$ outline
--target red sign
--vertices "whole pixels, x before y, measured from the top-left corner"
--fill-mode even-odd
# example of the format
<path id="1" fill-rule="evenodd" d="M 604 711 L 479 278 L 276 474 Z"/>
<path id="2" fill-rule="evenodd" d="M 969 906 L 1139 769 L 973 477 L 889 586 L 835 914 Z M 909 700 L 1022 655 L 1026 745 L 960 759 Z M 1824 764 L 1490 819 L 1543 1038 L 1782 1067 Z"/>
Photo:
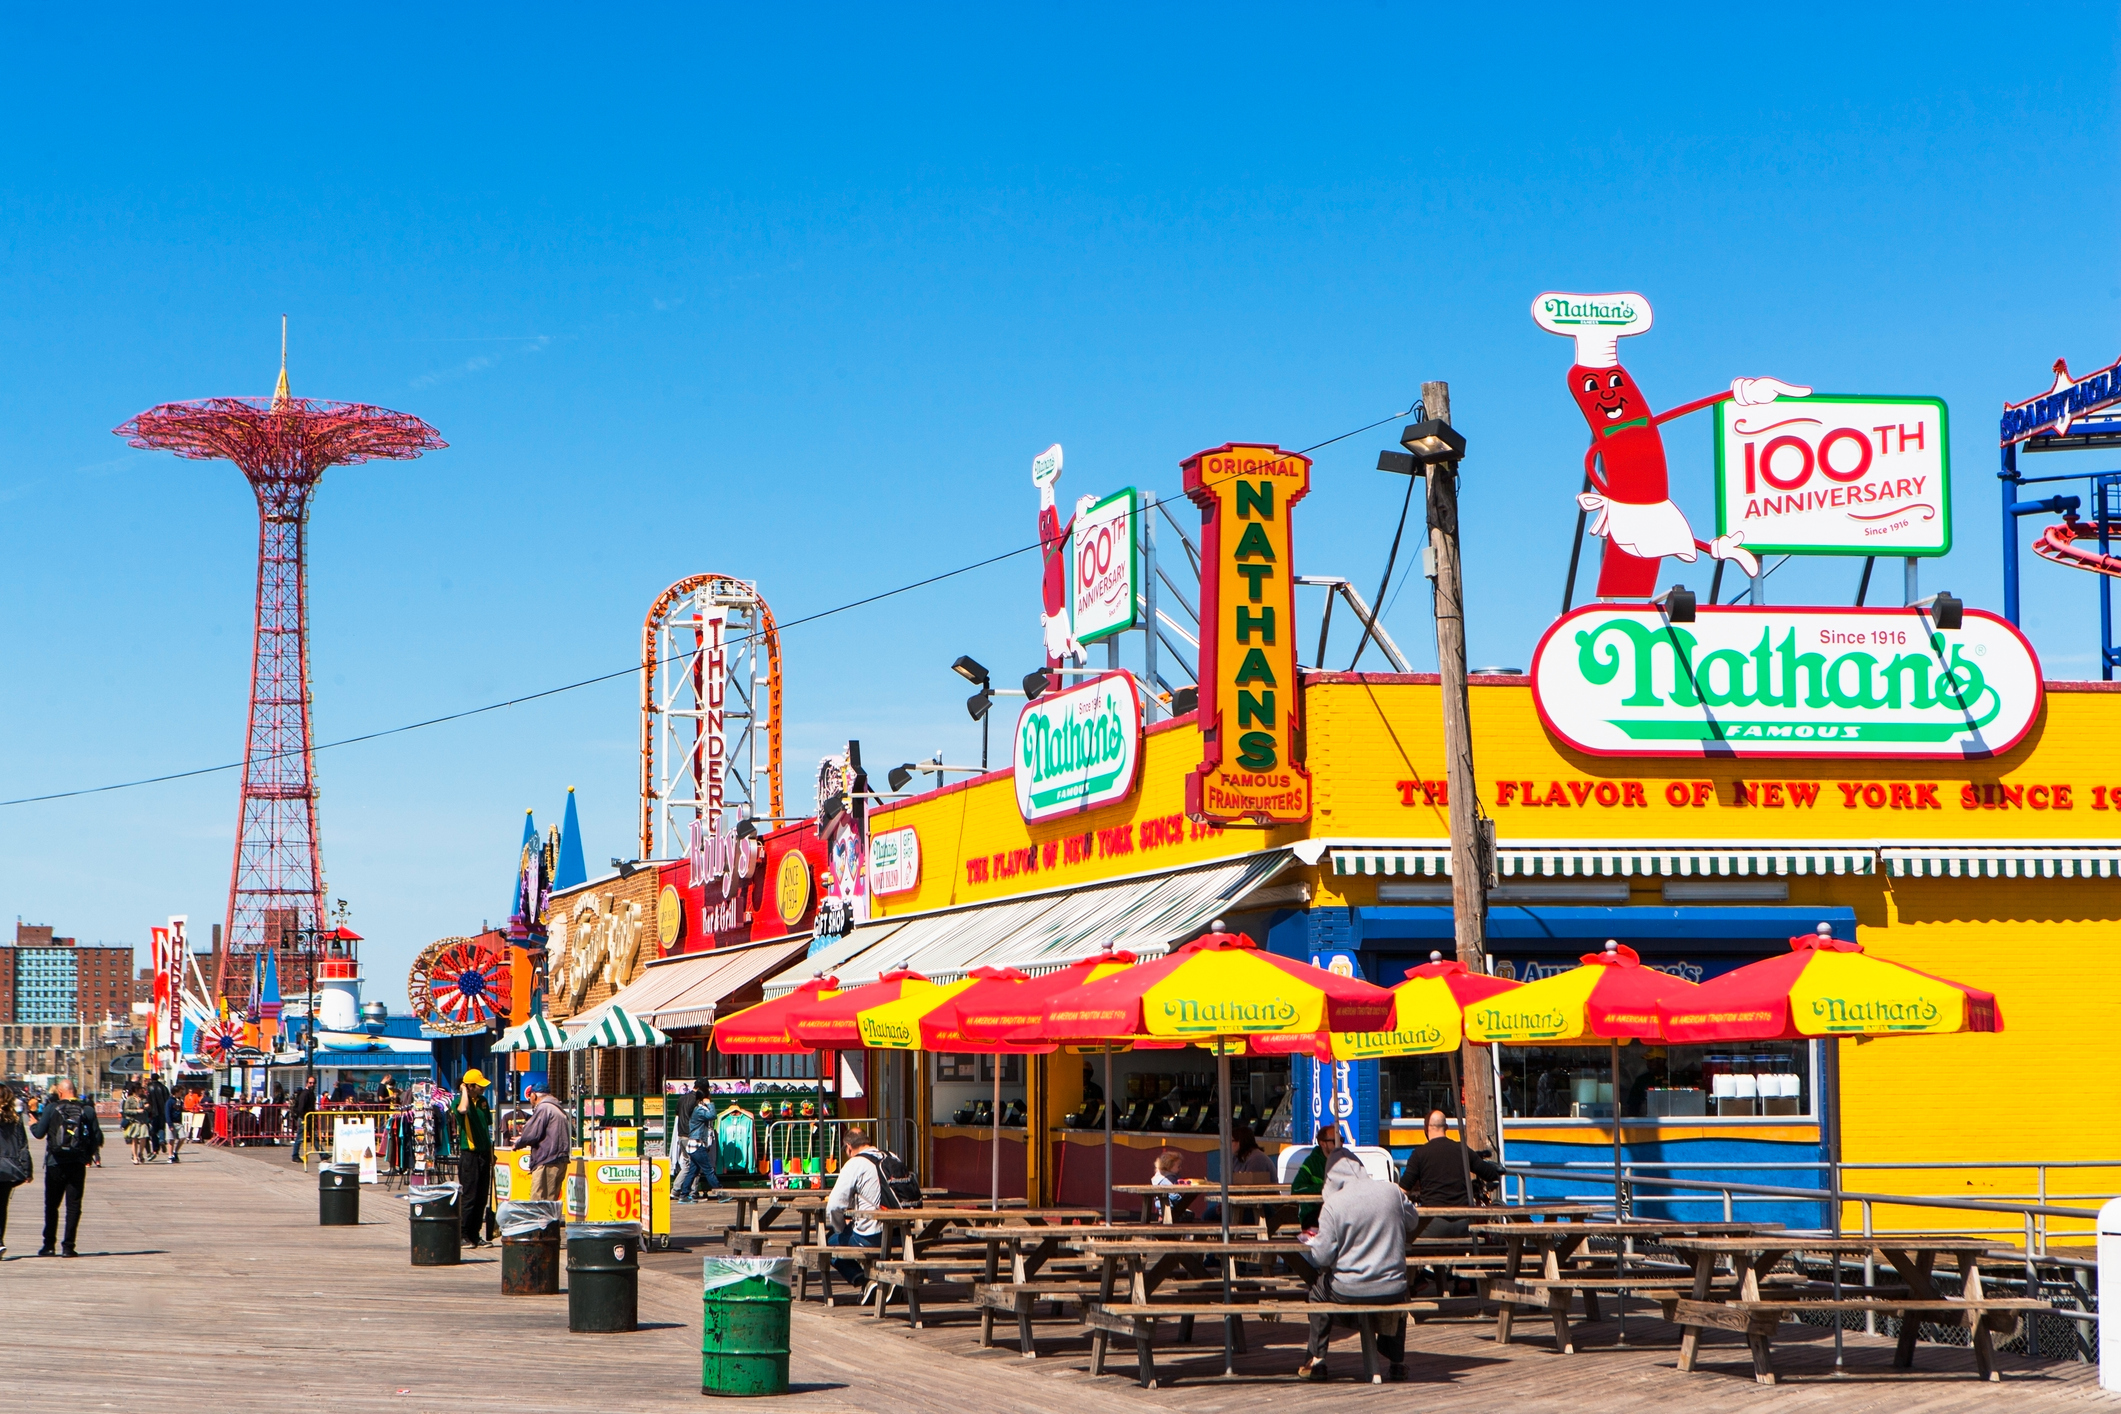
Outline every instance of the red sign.
<path id="1" fill-rule="evenodd" d="M 691 858 L 660 866 L 659 885 L 675 889 L 684 907 L 684 924 L 677 949 L 664 942 L 664 954 L 704 952 L 714 948 L 808 932 L 814 921 L 815 898 L 792 923 L 782 918 L 774 887 L 784 858 L 793 852 L 804 856 L 814 874 L 828 867 L 826 848 L 809 820 L 740 842 L 729 836 L 703 841 L 704 849 L 695 851 L 709 867 L 699 869 Z"/>

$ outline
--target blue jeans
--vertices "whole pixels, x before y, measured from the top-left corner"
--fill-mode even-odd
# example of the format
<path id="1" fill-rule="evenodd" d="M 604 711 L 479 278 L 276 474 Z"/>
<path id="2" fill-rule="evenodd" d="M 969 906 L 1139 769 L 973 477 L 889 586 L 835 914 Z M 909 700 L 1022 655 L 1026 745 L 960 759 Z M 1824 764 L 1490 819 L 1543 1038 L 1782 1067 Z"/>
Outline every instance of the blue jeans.
<path id="1" fill-rule="evenodd" d="M 713 1167 L 713 1155 L 710 1145 L 688 1140 L 680 1155 L 679 1172 L 673 1192 L 673 1199 L 691 1198 L 696 1190 L 710 1192 L 719 1186 L 718 1176 Z M 705 1178 L 704 1187 L 700 1181 L 704 1172 Z"/>
<path id="2" fill-rule="evenodd" d="M 858 1247 L 874 1249 L 881 1247 L 881 1233 L 865 1235 L 850 1229 L 828 1232 L 825 1239 L 826 1245 L 833 1247 Z M 851 1285 L 859 1284 L 866 1280 L 866 1272 L 861 1264 L 850 1260 L 837 1260 L 833 1262 L 834 1272 Z"/>

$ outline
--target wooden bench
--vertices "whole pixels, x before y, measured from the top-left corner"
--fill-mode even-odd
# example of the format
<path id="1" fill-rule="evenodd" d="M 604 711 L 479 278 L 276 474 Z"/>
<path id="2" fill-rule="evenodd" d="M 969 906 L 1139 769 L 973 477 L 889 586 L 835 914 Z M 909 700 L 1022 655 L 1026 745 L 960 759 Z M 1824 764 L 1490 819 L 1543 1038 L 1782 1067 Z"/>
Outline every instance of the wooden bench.
<path id="1" fill-rule="evenodd" d="M 1584 1300 L 1586 1320 L 1599 1321 L 1598 1298 L 1601 1293 L 1612 1293 L 1617 1301 L 1621 1293 L 1671 1293 L 1669 1299 L 1676 1300 L 1679 1293 L 1690 1292 L 1694 1285 L 1693 1275 L 1671 1276 L 1648 1274 L 1639 1277 L 1563 1276 L 1557 1278 L 1500 1276 L 1480 1279 L 1484 1300 L 1504 1305 L 1548 1310 L 1552 1317 L 1557 1351 L 1564 1354 L 1575 1354 L 1569 1315 L 1573 1300 L 1580 1294 Z M 1497 1342 L 1508 1345 L 1512 1334 L 1508 1324 L 1498 1323 Z"/>
<path id="2" fill-rule="evenodd" d="M 1159 1387 L 1153 1359 L 1153 1333 L 1157 1320 L 1204 1318 L 1231 1320 L 1234 1350 L 1244 1352 L 1242 1318 L 1248 1316 L 1265 1321 L 1306 1320 L 1318 1316 L 1346 1316 L 1354 1319 L 1360 1334 L 1367 1382 L 1382 1383 L 1377 1357 L 1377 1317 L 1437 1313 L 1438 1302 L 1410 1301 L 1376 1305 L 1298 1301 L 1263 1300 L 1250 1304 L 1116 1303 L 1084 1301 L 1084 1323 L 1092 1328 L 1131 1339 L 1136 1346 L 1138 1383 L 1147 1390 Z M 1092 1375 L 1103 1375 L 1104 1348 L 1093 1346 Z"/>
<path id="3" fill-rule="evenodd" d="M 1031 1318 L 1038 1303 L 1052 1304 L 1057 1316 L 1061 1306 L 1077 1306 L 1100 1299 L 1101 1282 L 1095 1278 L 1080 1281 L 982 1282 L 974 1284 L 974 1305 L 981 1310 L 981 1348 L 992 1348 L 996 1313 L 1013 1316 L 1018 1324 L 1019 1355 L 1027 1359 L 1037 1358 Z M 1245 1278 L 1233 1280 L 1232 1293 L 1258 1297 L 1302 1295 L 1303 1283 L 1277 1279 Z M 1159 1288 L 1163 1292 L 1221 1293 L 1220 1278 L 1201 1281 L 1168 1281 Z M 1181 1317 L 1180 1340 L 1191 1340 L 1193 1317 Z"/>
<path id="4" fill-rule="evenodd" d="M 1674 1303 L 1674 1317 L 1682 1326 L 1727 1329 L 1743 1334 L 1751 1350 L 1756 1381 L 1767 1386 L 1779 1382 L 1769 1357 L 1772 1337 L 1779 1323 L 1808 1313 L 1897 1315 L 1906 1323 L 1893 1362 L 1896 1368 L 1911 1368 L 1916 1321 L 1927 1319 L 1934 1324 L 1961 1324 L 1969 1329 L 1978 1375 L 1985 1381 L 2001 1380 L 1994 1363 L 1993 1339 L 2000 1333 L 2007 1340 L 2023 1314 L 2053 1310 L 2047 1302 L 2022 1298 L 1946 1298 L 1934 1300 L 1870 1297 L 1835 1300 L 1746 1300 L 1719 1302 L 1680 1299 Z M 1692 1371 L 1695 1351 L 1691 1344 L 1682 1350 L 1680 1371 Z"/>
<path id="5" fill-rule="evenodd" d="M 842 1259 L 861 1265 L 866 1275 L 875 1263 L 887 1255 L 880 1248 L 840 1247 L 817 1244 L 803 1245 L 790 1246 L 786 1255 L 794 1262 L 796 1278 L 795 1300 L 807 1300 L 808 1278 L 814 1274 L 820 1278 L 822 1286 L 822 1301 L 828 1307 L 833 1304 L 832 1284 L 835 1275 L 833 1263 Z M 869 1283 L 865 1276 L 861 1300 L 866 1299 Z"/>
<path id="6" fill-rule="evenodd" d="M 924 1327 L 919 1291 L 923 1280 L 971 1287 L 986 1275 L 987 1265 L 984 1259 L 885 1259 L 870 1262 L 868 1270 L 870 1286 L 877 1293 L 876 1316 L 880 1320 L 894 1290 L 904 1296 L 909 1324 L 916 1330 Z"/>

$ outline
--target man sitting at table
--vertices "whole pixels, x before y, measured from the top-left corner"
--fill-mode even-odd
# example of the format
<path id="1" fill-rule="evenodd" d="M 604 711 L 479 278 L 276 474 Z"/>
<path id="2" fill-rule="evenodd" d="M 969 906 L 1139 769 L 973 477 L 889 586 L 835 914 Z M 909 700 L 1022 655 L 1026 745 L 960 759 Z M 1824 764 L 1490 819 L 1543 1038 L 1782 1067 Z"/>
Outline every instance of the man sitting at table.
<path id="1" fill-rule="evenodd" d="M 1503 1172 L 1485 1151 L 1462 1150 L 1459 1142 L 1448 1135 L 1446 1115 L 1440 1110 L 1431 1110 L 1426 1119 L 1426 1142 L 1414 1150 L 1401 1172 L 1400 1185 L 1423 1208 L 1476 1206 L 1477 1197 L 1469 1199 L 1466 1178 L 1467 1168 L 1478 1182 L 1499 1183 Z M 1428 1237 L 1464 1237 L 1470 1233 L 1470 1218 L 1433 1218 L 1423 1232 Z"/>
<path id="2" fill-rule="evenodd" d="M 1317 1277 L 1307 1293 L 1310 1301 L 1336 1304 L 1389 1305 L 1407 1300 L 1406 1250 L 1418 1217 L 1414 1206 L 1396 1186 L 1371 1178 L 1360 1164 L 1334 1164 L 1328 1170 L 1316 1234 L 1307 1240 Z M 1330 1315 L 1311 1316 L 1307 1363 L 1298 1372 L 1302 1379 L 1321 1381 L 1331 1378 L 1326 1363 L 1335 1318 Z M 1377 1348 L 1389 1363 L 1388 1380 L 1404 1380 L 1404 1314 L 1396 1314 L 1378 1321 Z"/>
<path id="3" fill-rule="evenodd" d="M 1350 1166 L 1361 1170 L 1361 1160 L 1342 1141 L 1342 1134 L 1338 1123 L 1329 1123 L 1319 1127 L 1316 1133 L 1316 1147 L 1305 1157 L 1291 1181 L 1292 1195 L 1320 1194 L 1325 1190 L 1328 1178 L 1339 1167 Z M 1303 1204 L 1298 1207 L 1298 1227 L 1308 1230 L 1316 1225 L 1319 1205 Z"/>
<path id="4" fill-rule="evenodd" d="M 883 1206 L 882 1151 L 872 1144 L 866 1131 L 858 1127 L 848 1127 L 843 1137 L 843 1162 L 826 1206 L 827 1235 L 826 1246 L 880 1248 L 882 1240 L 882 1225 L 873 1217 L 852 1216 L 854 1210 L 874 1210 Z M 833 1261 L 834 1270 L 851 1285 L 862 1283 L 867 1274 L 859 1262 L 843 1259 Z"/>

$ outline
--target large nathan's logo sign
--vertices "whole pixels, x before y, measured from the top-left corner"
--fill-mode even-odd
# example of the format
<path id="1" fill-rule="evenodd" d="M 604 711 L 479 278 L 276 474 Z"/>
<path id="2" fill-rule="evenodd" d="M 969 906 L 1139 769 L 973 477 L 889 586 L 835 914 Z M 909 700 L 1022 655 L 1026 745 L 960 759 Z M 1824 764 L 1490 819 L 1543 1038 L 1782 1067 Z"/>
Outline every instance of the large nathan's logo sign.
<path id="1" fill-rule="evenodd" d="M 1920 609 L 1703 607 L 1694 623 L 1670 623 L 1656 607 L 1593 605 L 1558 619 L 1535 650 L 1532 673 L 1536 705 L 1550 734 L 1590 755 L 1962 759 L 1996 755 L 2016 745 L 2039 719 L 2043 700 L 2041 673 L 2031 646 L 2007 620 L 1968 609 L 1960 629 L 1942 630 Z"/>
<path id="2" fill-rule="evenodd" d="M 1124 672 L 1094 677 L 1071 689 L 1028 703 L 1017 721 L 1013 782 L 1021 815 L 1027 822 L 1085 811 L 1126 798 L 1135 788 L 1140 764 L 1143 714 L 1140 696 L 1133 678 Z"/>

